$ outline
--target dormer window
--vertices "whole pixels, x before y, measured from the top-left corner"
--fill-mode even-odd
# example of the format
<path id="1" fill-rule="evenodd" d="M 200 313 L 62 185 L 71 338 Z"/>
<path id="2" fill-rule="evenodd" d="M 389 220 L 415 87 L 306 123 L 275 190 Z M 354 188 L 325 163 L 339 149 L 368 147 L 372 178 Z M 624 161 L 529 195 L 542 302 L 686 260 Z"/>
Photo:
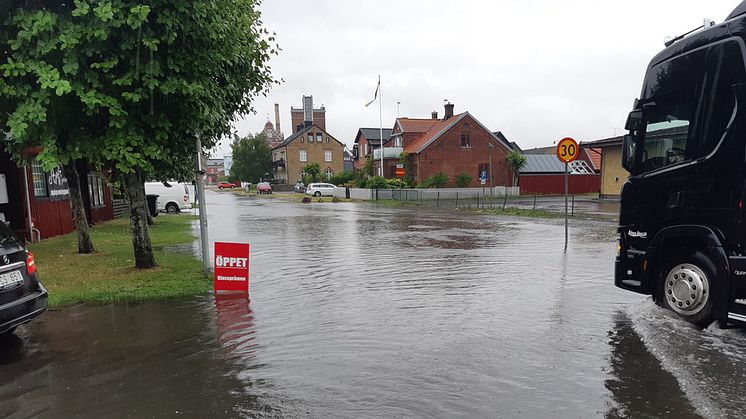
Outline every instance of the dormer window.
<path id="1" fill-rule="evenodd" d="M 400 136 L 396 136 L 394 140 L 394 146 L 397 147 L 402 147 L 403 141 L 402 143 L 402 139 Z"/>

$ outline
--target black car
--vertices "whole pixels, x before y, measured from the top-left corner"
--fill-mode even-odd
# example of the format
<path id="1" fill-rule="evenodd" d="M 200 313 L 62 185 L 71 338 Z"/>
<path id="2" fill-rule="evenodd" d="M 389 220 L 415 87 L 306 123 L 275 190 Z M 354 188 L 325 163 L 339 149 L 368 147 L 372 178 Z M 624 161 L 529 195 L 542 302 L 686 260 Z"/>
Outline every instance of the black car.
<path id="1" fill-rule="evenodd" d="M 48 293 L 37 277 L 34 256 L 21 245 L 6 225 L 0 221 L 0 335 L 10 334 L 20 325 L 28 322 L 42 314 L 47 309 L 48 301 Z"/>

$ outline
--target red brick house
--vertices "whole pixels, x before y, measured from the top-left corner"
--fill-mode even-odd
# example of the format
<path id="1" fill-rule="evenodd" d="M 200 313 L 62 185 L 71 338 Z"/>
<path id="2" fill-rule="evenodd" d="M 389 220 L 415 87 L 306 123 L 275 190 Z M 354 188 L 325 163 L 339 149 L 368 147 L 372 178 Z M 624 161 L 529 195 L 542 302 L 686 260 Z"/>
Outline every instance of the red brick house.
<path id="1" fill-rule="evenodd" d="M 397 118 L 390 137 L 384 144 L 384 162 L 385 176 L 389 178 L 394 177 L 397 163 L 400 163 L 398 153 L 404 152 L 409 155 L 404 171 L 418 183 L 439 172 L 445 172 L 449 177 L 449 186 L 455 186 L 455 177 L 462 172 L 472 176 L 471 188 L 481 186 L 480 174 L 484 173 L 486 177 L 485 186 L 512 186 L 510 171 L 506 162 L 506 156 L 512 151 L 511 146 L 484 126 L 468 112 L 453 115 L 454 104 L 445 104 L 445 114 L 443 119 L 438 119 L 437 112 L 433 112 L 430 119 L 404 118 Z M 380 161 L 375 160 L 376 172 Z M 377 152 L 375 157 L 381 158 Z"/>
<path id="2" fill-rule="evenodd" d="M 32 159 L 26 167 L 17 167 L 8 154 L 0 151 L 0 222 L 6 222 L 19 238 L 31 239 L 33 230 L 34 239 L 50 237 L 74 232 L 74 226 L 67 182 L 59 168 L 50 172 L 45 172 L 38 163 Z M 88 170 L 85 164 L 79 164 L 77 168 L 80 178 L 81 190 L 89 224 L 113 219 L 112 191 L 102 175 Z"/>
<path id="3" fill-rule="evenodd" d="M 382 131 L 384 141 L 388 139 L 392 133 L 392 129 L 386 128 L 382 130 L 379 128 L 360 128 L 355 138 L 353 148 L 353 157 L 354 168 L 361 169 L 364 167 L 367 157 L 372 154 L 374 150 L 380 148 L 381 140 L 381 131 Z"/>

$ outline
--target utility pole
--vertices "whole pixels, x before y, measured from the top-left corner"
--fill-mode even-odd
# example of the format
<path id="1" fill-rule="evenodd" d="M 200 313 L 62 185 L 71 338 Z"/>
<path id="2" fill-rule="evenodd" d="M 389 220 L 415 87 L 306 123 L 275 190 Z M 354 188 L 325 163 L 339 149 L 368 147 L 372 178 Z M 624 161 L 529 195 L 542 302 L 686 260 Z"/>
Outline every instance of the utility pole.
<path id="1" fill-rule="evenodd" d="M 196 174 L 195 179 L 196 183 L 195 187 L 199 198 L 199 209 L 200 231 L 202 254 L 203 274 L 205 278 L 210 278 L 210 258 L 208 234 L 208 227 L 205 197 L 204 178 L 204 172 L 202 168 L 202 148 L 199 136 L 196 136 Z"/>

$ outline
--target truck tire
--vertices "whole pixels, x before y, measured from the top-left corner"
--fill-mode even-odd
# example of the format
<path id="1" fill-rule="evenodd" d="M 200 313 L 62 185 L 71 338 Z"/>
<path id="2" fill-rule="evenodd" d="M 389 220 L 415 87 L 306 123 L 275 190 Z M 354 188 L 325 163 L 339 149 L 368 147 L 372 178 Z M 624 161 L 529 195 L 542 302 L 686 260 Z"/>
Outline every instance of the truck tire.
<path id="1" fill-rule="evenodd" d="M 704 328 L 712 324 L 714 309 L 713 287 L 720 285 L 715 283 L 715 268 L 710 258 L 701 252 L 683 249 L 672 253 L 670 257 L 666 258 L 658 271 L 658 286 L 655 295 L 656 303 L 667 309 L 671 310 L 683 319 L 699 327 Z"/>
<path id="2" fill-rule="evenodd" d="M 179 206 L 176 204 L 172 202 L 171 202 L 166 205 L 166 211 L 169 213 L 174 214 L 179 212 L 180 210 Z"/>

